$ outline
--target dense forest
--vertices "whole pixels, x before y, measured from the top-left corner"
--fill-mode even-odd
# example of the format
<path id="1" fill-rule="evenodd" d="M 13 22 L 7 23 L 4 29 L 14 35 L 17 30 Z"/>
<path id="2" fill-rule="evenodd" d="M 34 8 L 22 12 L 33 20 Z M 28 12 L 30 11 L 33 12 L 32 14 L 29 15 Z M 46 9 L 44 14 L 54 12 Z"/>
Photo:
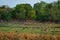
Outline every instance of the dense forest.
<path id="1" fill-rule="evenodd" d="M 10 7 L 6 5 L 0 6 L 0 21 L 2 20 L 6 21 L 15 20 L 21 21 L 19 20 L 34 20 L 43 22 L 46 21 L 59 22 L 60 22 L 60 1 L 53 2 L 51 3 L 47 3 L 43 1 L 39 2 L 41 3 L 35 3 L 33 7 L 29 4 L 19 4 L 15 6 L 17 7 L 11 8 Z"/>

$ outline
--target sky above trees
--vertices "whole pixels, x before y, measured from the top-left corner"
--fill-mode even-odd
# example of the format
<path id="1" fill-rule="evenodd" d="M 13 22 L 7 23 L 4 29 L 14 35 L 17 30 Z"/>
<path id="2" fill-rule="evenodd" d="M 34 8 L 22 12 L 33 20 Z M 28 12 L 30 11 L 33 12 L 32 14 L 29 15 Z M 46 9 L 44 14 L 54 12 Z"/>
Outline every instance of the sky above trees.
<path id="1" fill-rule="evenodd" d="M 5 0 L 0 0 L 0 6 L 5 5 L 7 5 L 11 7 L 14 7 L 18 4 L 26 4 L 27 3 L 32 5 L 32 6 L 36 3 L 40 2 L 41 0 Z M 56 0 L 42 0 L 43 1 L 50 3 L 51 2 L 58 1 Z"/>

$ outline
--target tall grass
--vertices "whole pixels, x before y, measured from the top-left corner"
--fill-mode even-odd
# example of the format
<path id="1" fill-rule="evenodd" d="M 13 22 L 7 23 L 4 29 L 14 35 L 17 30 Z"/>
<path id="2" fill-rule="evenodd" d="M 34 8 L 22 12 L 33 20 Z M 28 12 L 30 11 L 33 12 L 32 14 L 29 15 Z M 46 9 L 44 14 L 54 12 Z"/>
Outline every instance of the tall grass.
<path id="1" fill-rule="evenodd" d="M 20 33 L 9 31 L 11 32 L 0 32 L 0 40 L 60 40 L 60 35 L 56 35 L 46 34 L 36 34 L 24 33 Z"/>

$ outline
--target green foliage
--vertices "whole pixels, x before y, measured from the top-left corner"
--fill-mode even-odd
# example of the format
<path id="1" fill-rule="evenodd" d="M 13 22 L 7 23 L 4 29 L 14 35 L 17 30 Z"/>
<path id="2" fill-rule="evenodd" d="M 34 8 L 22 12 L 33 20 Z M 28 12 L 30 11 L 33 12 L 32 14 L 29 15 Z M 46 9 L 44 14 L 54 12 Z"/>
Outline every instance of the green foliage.
<path id="1" fill-rule="evenodd" d="M 46 20 L 45 19 L 46 13 L 45 12 L 45 8 L 47 4 L 48 3 L 46 3 L 42 1 L 40 2 L 42 3 L 36 3 L 34 6 L 35 11 L 36 9 L 37 20 L 42 21 Z"/>
<path id="2" fill-rule="evenodd" d="M 16 18 L 20 20 L 21 18 L 21 20 L 24 19 L 25 19 L 25 10 L 23 5 L 21 4 L 22 5 L 17 5 L 15 8 L 16 13 L 14 14 L 16 14 Z"/>
<path id="3" fill-rule="evenodd" d="M 46 8 L 46 13 L 50 14 L 49 18 L 51 18 L 49 20 L 55 21 L 59 21 L 60 20 L 59 16 L 60 18 L 60 12 L 58 11 L 60 11 L 59 7 L 58 2 L 55 2 L 48 4 Z"/>
<path id="4" fill-rule="evenodd" d="M 28 12 L 28 19 L 33 20 L 37 19 L 36 18 L 36 13 L 34 9 L 33 9 L 29 11 Z"/>
<path id="5" fill-rule="evenodd" d="M 5 20 L 7 21 L 12 19 L 11 15 L 10 10 L 9 10 L 5 8 L 4 9 L 0 9 L 0 19 Z"/>
<path id="6" fill-rule="evenodd" d="M 4 20 L 8 20 L 6 21 L 11 20 L 11 14 L 9 13 L 3 13 L 2 16 L 3 21 Z"/>
<path id="7" fill-rule="evenodd" d="M 56 21 L 54 22 L 60 21 L 60 1 L 58 0 L 57 2 L 47 3 L 42 1 L 39 3 L 34 4 L 34 7 L 33 7 L 29 4 L 19 4 L 15 6 L 17 7 L 11 8 L 7 7 L 9 6 L 4 5 L 1 7 L 0 8 L 0 21 L 1 19 L 4 20 L 9 20 L 13 19 L 14 21 L 14 19 L 21 20 L 32 20 L 45 21 Z"/>

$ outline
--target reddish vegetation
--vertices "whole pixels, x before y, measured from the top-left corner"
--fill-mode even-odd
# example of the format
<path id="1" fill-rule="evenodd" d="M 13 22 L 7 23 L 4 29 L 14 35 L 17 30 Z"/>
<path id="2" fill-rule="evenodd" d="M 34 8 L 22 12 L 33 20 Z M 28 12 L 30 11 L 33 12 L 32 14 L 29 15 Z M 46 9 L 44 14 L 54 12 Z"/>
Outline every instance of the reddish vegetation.
<path id="1" fill-rule="evenodd" d="M 44 34 L 33 34 L 25 33 L 21 34 L 23 33 L 10 32 L 0 32 L 0 40 L 60 40 L 60 35 L 56 35 Z"/>

